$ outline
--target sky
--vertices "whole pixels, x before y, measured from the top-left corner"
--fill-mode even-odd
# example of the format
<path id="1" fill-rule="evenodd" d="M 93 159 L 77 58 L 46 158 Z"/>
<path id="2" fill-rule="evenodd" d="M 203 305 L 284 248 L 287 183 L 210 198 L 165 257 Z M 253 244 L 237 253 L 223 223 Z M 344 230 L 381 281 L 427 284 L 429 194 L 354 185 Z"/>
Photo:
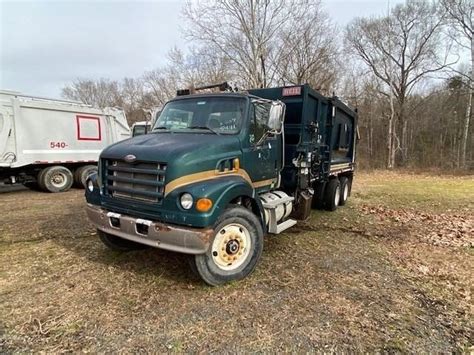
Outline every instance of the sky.
<path id="1" fill-rule="evenodd" d="M 137 77 L 147 71 L 165 64 L 167 51 L 174 46 L 184 49 L 187 44 L 179 29 L 185 26 L 181 11 L 185 0 L 151 0 L 145 1 L 123 0 L 76 0 L 48 1 L 42 0 L 28 1 L 20 0 L 12 1 L 0 0 L 0 89 L 16 90 L 26 94 L 59 98 L 63 87 L 77 78 L 106 78 L 119 80 L 125 77 Z M 333 21 L 342 27 L 355 17 L 385 14 L 387 10 L 388 0 L 323 0 L 323 5 Z M 390 0 L 391 6 L 403 0 Z"/>

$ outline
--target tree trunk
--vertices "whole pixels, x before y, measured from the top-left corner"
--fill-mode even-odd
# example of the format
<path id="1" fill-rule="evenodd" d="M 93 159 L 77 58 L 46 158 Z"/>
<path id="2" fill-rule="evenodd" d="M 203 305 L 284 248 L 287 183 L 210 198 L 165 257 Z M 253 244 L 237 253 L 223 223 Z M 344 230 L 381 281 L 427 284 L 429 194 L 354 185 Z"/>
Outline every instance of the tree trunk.
<path id="1" fill-rule="evenodd" d="M 387 167 L 388 169 L 392 169 L 394 168 L 395 160 L 395 148 L 394 135 L 395 137 L 394 126 L 395 111 L 394 107 L 393 98 L 394 97 L 390 96 L 390 114 L 388 123 L 387 142 Z"/>
<path id="2" fill-rule="evenodd" d="M 470 120 L 472 113 L 473 86 L 474 84 L 474 35 L 471 39 L 471 70 L 469 84 L 469 91 L 468 104 L 466 110 L 465 119 L 463 129 L 461 155 L 461 165 L 463 168 L 467 168 L 466 163 L 466 155 L 468 136 L 469 128 L 470 124 Z"/>

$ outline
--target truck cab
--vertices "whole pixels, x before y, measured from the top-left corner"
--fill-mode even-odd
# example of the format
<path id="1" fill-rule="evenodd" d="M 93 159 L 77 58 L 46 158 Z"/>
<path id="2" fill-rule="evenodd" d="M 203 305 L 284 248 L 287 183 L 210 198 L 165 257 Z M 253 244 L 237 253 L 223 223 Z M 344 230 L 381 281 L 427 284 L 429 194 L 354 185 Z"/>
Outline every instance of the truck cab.
<path id="1" fill-rule="evenodd" d="M 336 179 L 338 196 L 331 196 L 333 203 L 340 204 L 342 191 L 338 173 L 331 176 L 331 163 L 327 164 L 328 169 L 316 168 L 331 157 L 319 155 L 327 133 L 318 137 L 319 117 L 312 117 L 313 124 L 300 122 L 300 133 L 290 122 L 289 131 L 302 139 L 298 140 L 285 134 L 288 111 L 281 94 L 284 88 L 278 88 L 280 96 L 265 92 L 188 94 L 180 95 L 166 104 L 149 133 L 113 145 L 102 151 L 98 174 L 88 179 L 86 193 L 88 215 L 97 228 L 102 242 L 112 249 L 127 250 L 148 246 L 185 253 L 193 255 L 193 267 L 205 282 L 211 285 L 218 285 L 247 276 L 255 269 L 263 249 L 264 235 L 269 233 L 278 234 L 296 224 L 296 219 L 304 219 L 308 217 L 316 185 Z M 300 86 L 301 105 L 306 106 L 304 95 L 309 87 Z M 309 128 L 308 139 L 301 131 Z M 346 170 L 348 179 L 353 170 Z M 291 145 L 285 142 L 291 138 Z"/>

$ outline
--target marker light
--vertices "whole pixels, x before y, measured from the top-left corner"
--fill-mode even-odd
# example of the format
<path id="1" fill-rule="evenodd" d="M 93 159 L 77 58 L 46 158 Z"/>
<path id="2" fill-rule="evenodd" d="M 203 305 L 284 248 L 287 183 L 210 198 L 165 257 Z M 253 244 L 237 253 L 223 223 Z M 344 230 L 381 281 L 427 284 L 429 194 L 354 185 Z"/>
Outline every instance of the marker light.
<path id="1" fill-rule="evenodd" d="M 233 161 L 233 170 L 234 170 L 238 171 L 240 168 L 240 162 L 239 158 L 235 158 Z M 211 203 L 212 205 L 212 202 Z"/>
<path id="2" fill-rule="evenodd" d="M 181 207 L 186 210 L 188 210 L 192 207 L 193 203 L 193 199 L 192 195 L 188 193 L 185 193 L 181 195 L 180 200 Z"/>
<path id="3" fill-rule="evenodd" d="M 206 198 L 202 198 L 196 201 L 196 209 L 201 212 L 205 212 L 209 211 L 212 207 L 213 203 L 210 199 Z"/>

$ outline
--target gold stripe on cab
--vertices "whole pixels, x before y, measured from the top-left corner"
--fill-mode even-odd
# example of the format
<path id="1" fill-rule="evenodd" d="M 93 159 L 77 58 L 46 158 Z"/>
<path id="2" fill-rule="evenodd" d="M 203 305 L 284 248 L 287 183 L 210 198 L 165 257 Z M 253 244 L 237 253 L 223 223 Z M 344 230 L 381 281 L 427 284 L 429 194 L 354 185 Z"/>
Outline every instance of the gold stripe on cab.
<path id="1" fill-rule="evenodd" d="M 221 178 L 231 176 L 240 176 L 255 188 L 266 186 L 272 184 L 275 180 L 271 179 L 253 182 L 247 172 L 242 169 L 237 170 L 231 170 L 227 173 L 218 172 L 215 170 L 205 171 L 184 176 L 178 178 L 166 184 L 165 189 L 165 196 L 167 195 L 176 189 L 189 184 L 199 182 Z"/>

